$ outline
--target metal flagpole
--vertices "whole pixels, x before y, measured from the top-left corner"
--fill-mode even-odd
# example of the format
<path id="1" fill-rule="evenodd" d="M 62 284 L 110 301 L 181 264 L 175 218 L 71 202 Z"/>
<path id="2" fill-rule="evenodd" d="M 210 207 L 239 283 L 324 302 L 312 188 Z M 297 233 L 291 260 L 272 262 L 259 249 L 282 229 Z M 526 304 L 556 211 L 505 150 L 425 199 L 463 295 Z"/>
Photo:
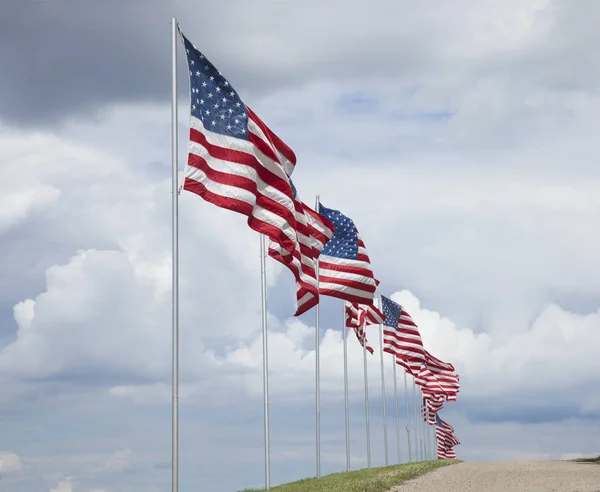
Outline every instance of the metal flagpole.
<path id="1" fill-rule="evenodd" d="M 426 404 L 425 407 L 425 417 L 427 421 L 425 423 L 425 428 L 427 431 L 425 434 L 425 441 L 427 444 L 428 449 L 429 447 L 429 454 L 427 455 L 427 459 L 432 459 L 433 453 L 432 454 L 431 444 L 432 446 L 431 437 L 431 427 L 429 424 L 429 408 Z"/>
<path id="2" fill-rule="evenodd" d="M 423 433 L 422 431 L 423 438 L 424 454 L 425 460 L 429 460 L 429 449 L 430 445 L 428 441 L 428 437 L 426 415 L 427 415 L 426 408 L 424 408 L 422 394 L 420 399 L 421 403 L 421 408 L 420 412 L 423 428 Z"/>
<path id="3" fill-rule="evenodd" d="M 398 464 L 402 463 L 401 462 L 401 452 L 400 435 L 399 412 L 398 398 L 397 381 L 396 364 L 394 359 L 393 364 L 394 393 L 395 410 L 396 430 L 397 450 Z"/>
<path id="4" fill-rule="evenodd" d="M 422 403 L 422 398 L 420 392 L 420 387 L 415 388 L 417 393 L 419 409 L 420 434 L 422 460 L 426 460 L 427 456 L 427 451 L 425 433 L 426 427 L 425 429 L 425 424 L 423 416 Z"/>
<path id="5" fill-rule="evenodd" d="M 368 390 L 368 382 L 367 359 L 367 353 L 366 344 L 365 340 L 366 336 L 363 336 L 363 356 L 364 376 L 365 398 L 365 409 L 366 427 L 366 431 L 367 461 L 367 467 L 371 469 L 371 458 L 370 435 L 369 405 Z M 363 326 L 363 330 L 367 331 L 366 330 L 366 322 Z"/>
<path id="6" fill-rule="evenodd" d="M 396 411 L 396 446 L 398 450 L 398 464 L 402 463 L 402 456 L 400 453 L 400 413 L 398 409 L 398 383 L 396 375 L 396 360 L 392 359 L 394 366 L 394 407 Z"/>
<path id="7" fill-rule="evenodd" d="M 176 18 L 172 18 L 171 23 L 172 45 L 172 99 L 171 103 L 172 137 L 171 147 L 172 153 L 172 492 L 178 492 L 179 464 L 179 417 L 178 413 L 179 385 L 179 287 L 178 269 L 179 265 L 178 236 L 178 133 L 177 88 L 177 44 L 178 24 Z"/>
<path id="8" fill-rule="evenodd" d="M 434 434 L 435 452 L 435 458 L 437 461 L 438 457 L 438 445 L 437 426 L 437 422 L 436 425 L 433 426 Z"/>
<path id="9" fill-rule="evenodd" d="M 419 429 L 417 416 L 415 384 L 413 380 L 412 390 L 413 404 L 413 412 L 414 430 L 415 452 L 416 457 L 416 461 L 419 461 L 421 458 L 419 443 Z"/>
<path id="10" fill-rule="evenodd" d="M 346 444 L 346 471 L 350 471 L 350 438 L 349 415 L 348 367 L 347 344 L 347 339 L 349 332 L 345 325 L 345 319 L 346 315 L 345 308 L 345 301 L 342 301 L 342 305 L 344 312 L 342 331 L 344 363 L 344 389 L 345 411 L 345 422 Z"/>
<path id="11" fill-rule="evenodd" d="M 418 419 L 416 401 L 416 385 L 413 380 L 412 390 L 413 402 L 413 415 L 415 434 L 414 432 L 416 456 L 417 461 L 422 460 L 422 450 L 419 444 L 420 444 L 419 439 L 420 431 L 418 423 Z"/>
<path id="12" fill-rule="evenodd" d="M 406 408 L 406 429 L 408 446 L 409 462 L 413 462 L 412 455 L 412 448 L 410 426 L 410 412 L 409 407 L 408 394 L 407 375 L 405 370 L 404 375 L 404 396 Z"/>
<path id="13" fill-rule="evenodd" d="M 320 334 L 319 311 L 320 302 L 315 307 L 315 360 L 315 381 L 316 415 L 316 475 L 319 479 L 321 475 L 320 444 Z M 315 268 L 317 287 L 319 286 L 319 265 L 317 260 Z M 316 195 L 315 210 L 319 214 L 320 206 L 319 195 Z"/>
<path id="14" fill-rule="evenodd" d="M 386 405 L 385 380 L 384 375 L 384 362 L 383 339 L 383 326 L 382 324 L 379 325 L 380 345 L 380 363 L 381 373 L 382 395 L 383 426 L 384 438 L 385 460 L 385 464 L 387 467 L 389 463 L 388 456 L 388 441 L 387 428 Z M 381 296 L 379 296 L 378 307 L 382 310 L 382 305 Z"/>
<path id="15" fill-rule="evenodd" d="M 266 271 L 266 237 L 261 233 L 260 242 L 261 286 L 262 308 L 262 331 L 263 353 L 263 386 L 264 408 L 264 435 L 265 457 L 265 489 L 270 490 L 270 447 L 269 424 L 269 395 L 268 372 L 268 336 L 267 323 L 268 319 L 267 308 L 267 294 Z"/>

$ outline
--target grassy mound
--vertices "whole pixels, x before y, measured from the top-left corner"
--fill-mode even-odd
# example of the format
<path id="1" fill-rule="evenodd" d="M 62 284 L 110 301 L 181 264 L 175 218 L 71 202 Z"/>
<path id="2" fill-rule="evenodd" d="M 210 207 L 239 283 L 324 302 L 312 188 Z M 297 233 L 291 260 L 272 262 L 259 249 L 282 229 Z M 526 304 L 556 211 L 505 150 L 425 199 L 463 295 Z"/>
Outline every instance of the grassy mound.
<path id="1" fill-rule="evenodd" d="M 578 458 L 571 460 L 575 462 L 588 463 L 596 463 L 600 464 L 600 456 L 597 457 L 579 458 Z"/>
<path id="2" fill-rule="evenodd" d="M 377 468 L 358 470 L 345 473 L 339 473 L 328 475 L 318 479 L 310 478 L 270 488 L 276 492 L 386 492 L 392 487 L 424 474 L 435 469 L 461 462 L 458 460 L 437 460 Z M 261 492 L 262 490 L 246 489 L 240 492 Z"/>

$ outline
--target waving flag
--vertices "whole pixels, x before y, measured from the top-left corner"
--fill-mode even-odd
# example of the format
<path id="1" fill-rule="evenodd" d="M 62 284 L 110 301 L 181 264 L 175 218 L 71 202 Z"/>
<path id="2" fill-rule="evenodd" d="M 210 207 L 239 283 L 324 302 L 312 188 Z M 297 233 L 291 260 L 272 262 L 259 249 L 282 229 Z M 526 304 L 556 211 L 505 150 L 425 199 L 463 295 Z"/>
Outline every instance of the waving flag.
<path id="1" fill-rule="evenodd" d="M 366 336 L 366 325 L 365 321 L 368 315 L 368 307 L 366 306 L 357 307 L 360 305 L 345 302 L 345 324 L 348 329 L 353 329 L 356 336 L 360 344 L 368 351 L 372 354 L 375 353 L 373 349 L 368 343 Z M 371 316 L 378 316 L 375 313 L 376 307 L 375 310 L 370 312 Z"/>
<path id="2" fill-rule="evenodd" d="M 460 444 L 460 441 L 455 436 L 453 427 L 444 421 L 436 414 L 436 427 L 437 451 L 438 459 L 444 459 L 457 458 L 453 447 Z"/>
<path id="3" fill-rule="evenodd" d="M 268 255 L 287 266 L 295 276 L 297 288 L 297 307 L 296 316 L 301 315 L 316 305 L 319 301 L 319 294 L 316 276 L 316 263 L 322 249 L 334 234 L 334 227 L 329 220 L 314 211 L 307 205 L 300 201 L 295 188 L 292 183 L 296 221 L 298 233 L 298 242 L 292 256 L 291 261 L 285 258 L 290 255 L 278 243 L 270 242 Z"/>
<path id="4" fill-rule="evenodd" d="M 420 371 L 422 365 L 425 361 L 425 356 L 422 341 L 417 326 L 409 315 L 401 306 L 385 296 L 381 296 L 382 302 L 382 310 L 385 317 L 383 338 L 384 346 L 383 350 L 394 355 L 397 363 L 401 365 L 412 375 L 417 377 Z"/>
<path id="5" fill-rule="evenodd" d="M 252 229 L 264 234 L 289 254 L 282 257 L 283 261 L 291 261 L 298 246 L 298 235 L 296 214 L 290 180 L 296 161 L 295 153 L 276 135 L 265 124 L 242 100 L 230 83 L 206 57 L 182 34 L 188 62 L 191 96 L 189 153 L 185 174 L 184 189 L 197 194 L 207 201 L 219 207 L 232 210 L 247 216 L 247 223 Z"/>
<path id="6" fill-rule="evenodd" d="M 384 323 L 385 317 L 377 307 L 373 305 L 365 305 L 356 303 L 352 303 L 345 301 L 345 323 L 348 328 L 355 328 L 364 324 L 370 325 L 375 324 L 379 325 Z"/>
<path id="7" fill-rule="evenodd" d="M 423 396 L 430 414 L 434 415 L 444 408 L 444 395 L 440 393 L 434 394 L 428 394 L 424 393 Z"/>
<path id="8" fill-rule="evenodd" d="M 444 395 L 448 401 L 455 401 L 460 388 L 459 381 L 459 375 L 456 373 L 453 365 L 442 361 L 435 357 L 425 350 L 425 360 L 415 381 L 418 384 L 422 387 L 424 393 Z"/>
<path id="9" fill-rule="evenodd" d="M 366 251 L 365 246 L 352 220 L 336 210 L 330 209 L 320 204 L 319 213 L 331 221 L 335 228 L 334 235 L 325 246 L 319 258 L 319 290 L 321 294 L 339 298 L 348 301 L 372 305 L 378 282 L 374 277 L 369 258 Z"/>

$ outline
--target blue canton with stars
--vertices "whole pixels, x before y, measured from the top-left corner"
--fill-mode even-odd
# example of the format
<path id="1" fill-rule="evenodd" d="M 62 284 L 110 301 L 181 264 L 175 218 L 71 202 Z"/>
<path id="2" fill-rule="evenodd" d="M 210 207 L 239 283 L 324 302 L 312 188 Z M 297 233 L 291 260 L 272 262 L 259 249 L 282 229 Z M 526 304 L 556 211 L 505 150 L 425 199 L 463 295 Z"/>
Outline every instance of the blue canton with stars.
<path id="1" fill-rule="evenodd" d="M 339 211 L 327 208 L 319 203 L 319 213 L 333 223 L 335 229 L 332 237 L 325 245 L 322 254 L 343 259 L 358 259 L 358 234 L 355 226 L 352 220 L 344 215 Z"/>
<path id="2" fill-rule="evenodd" d="M 381 296 L 382 306 L 382 311 L 386 318 L 384 325 L 397 329 L 398 327 L 398 322 L 402 312 L 402 307 L 398 304 L 385 296 Z"/>
<path id="3" fill-rule="evenodd" d="M 248 116 L 246 107 L 237 93 L 225 78 L 207 58 L 192 45 L 186 37 L 182 35 L 186 51 L 190 77 L 191 103 L 191 115 L 201 120 L 205 128 L 213 132 L 238 138 L 248 140 Z"/>

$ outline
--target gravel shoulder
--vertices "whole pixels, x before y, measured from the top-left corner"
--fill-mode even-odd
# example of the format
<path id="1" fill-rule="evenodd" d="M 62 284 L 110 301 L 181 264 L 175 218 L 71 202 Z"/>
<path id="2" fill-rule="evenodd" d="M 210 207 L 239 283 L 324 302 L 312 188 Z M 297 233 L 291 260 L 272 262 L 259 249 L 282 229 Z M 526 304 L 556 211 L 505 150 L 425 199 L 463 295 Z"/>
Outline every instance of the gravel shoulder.
<path id="1" fill-rule="evenodd" d="M 548 492 L 600 492 L 600 464 L 578 463 L 562 461 L 514 461 L 516 462 L 462 463 L 439 469 L 399 486 L 392 488 L 389 492 Z"/>

